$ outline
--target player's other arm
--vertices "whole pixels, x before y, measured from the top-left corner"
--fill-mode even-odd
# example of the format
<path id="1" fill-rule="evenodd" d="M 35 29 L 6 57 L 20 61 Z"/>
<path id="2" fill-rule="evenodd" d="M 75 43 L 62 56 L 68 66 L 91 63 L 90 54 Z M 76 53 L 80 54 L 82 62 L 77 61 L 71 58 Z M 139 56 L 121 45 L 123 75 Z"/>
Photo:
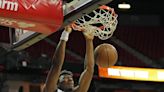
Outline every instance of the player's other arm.
<path id="1" fill-rule="evenodd" d="M 67 26 L 69 27 L 66 27 L 62 34 L 59 42 L 56 49 L 52 60 L 53 62 L 53 63 L 48 74 L 46 81 L 45 86 L 43 90 L 43 92 L 55 92 L 53 91 L 57 90 L 57 84 L 59 77 L 62 67 L 62 66 L 64 62 L 65 53 L 66 43 L 68 39 L 69 35 L 69 34 L 72 30 L 71 27 Z"/>
<path id="2" fill-rule="evenodd" d="M 94 65 L 95 65 L 94 61 L 94 57 L 93 48 L 94 50 L 93 44 L 93 40 L 94 36 L 91 32 L 90 34 L 85 32 L 82 33 L 84 34 L 86 41 L 86 47 L 85 62 L 85 68 L 80 77 L 79 81 L 79 85 L 75 91 L 76 92 L 87 92 L 90 86 L 94 71 Z"/>

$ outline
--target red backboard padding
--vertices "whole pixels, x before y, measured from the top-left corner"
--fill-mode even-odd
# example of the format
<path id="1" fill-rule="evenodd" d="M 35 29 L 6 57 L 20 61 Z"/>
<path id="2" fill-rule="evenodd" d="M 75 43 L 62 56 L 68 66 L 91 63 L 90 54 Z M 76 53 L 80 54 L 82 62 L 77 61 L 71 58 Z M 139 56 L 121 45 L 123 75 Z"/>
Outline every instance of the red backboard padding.
<path id="1" fill-rule="evenodd" d="M 50 34 L 58 30 L 63 22 L 63 13 L 62 4 L 62 0 L 0 0 L 0 25 L 17 28 L 26 29 L 24 30 L 29 30 L 46 34 Z"/>

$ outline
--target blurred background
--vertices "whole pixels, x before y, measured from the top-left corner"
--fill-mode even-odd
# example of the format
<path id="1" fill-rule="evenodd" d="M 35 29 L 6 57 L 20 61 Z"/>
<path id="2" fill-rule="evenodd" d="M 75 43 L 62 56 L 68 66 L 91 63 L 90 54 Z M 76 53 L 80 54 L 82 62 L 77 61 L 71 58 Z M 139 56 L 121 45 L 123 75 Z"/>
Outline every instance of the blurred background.
<path id="1" fill-rule="evenodd" d="M 108 43 L 112 44 L 116 47 L 119 56 L 116 65 L 119 66 L 136 67 L 145 68 L 164 69 L 164 26 L 164 11 L 162 0 L 114 0 L 107 5 L 113 8 L 118 15 L 118 25 L 115 32 L 111 38 L 107 40 L 101 40 L 95 37 L 94 42 L 94 47 L 100 44 L 104 43 Z M 62 31 L 58 31 L 27 48 L 17 51 L 9 49 L 11 45 L 10 31 L 14 29 L 4 26 L 0 26 L 0 92 L 40 92 L 43 85 L 51 64 L 51 60 Z M 164 83 L 162 82 L 141 81 L 104 78 L 99 77 L 98 70 L 97 66 L 95 66 L 95 71 L 91 86 L 89 92 L 164 92 Z M 83 64 L 85 52 L 85 40 L 81 32 L 75 31 L 71 33 L 69 40 L 67 44 L 66 57 L 63 69 L 71 70 L 74 74 L 74 79 L 77 81 L 80 75 L 83 70 L 84 65 Z M 119 8 L 120 4 L 128 4 L 128 7 L 120 7 Z"/>

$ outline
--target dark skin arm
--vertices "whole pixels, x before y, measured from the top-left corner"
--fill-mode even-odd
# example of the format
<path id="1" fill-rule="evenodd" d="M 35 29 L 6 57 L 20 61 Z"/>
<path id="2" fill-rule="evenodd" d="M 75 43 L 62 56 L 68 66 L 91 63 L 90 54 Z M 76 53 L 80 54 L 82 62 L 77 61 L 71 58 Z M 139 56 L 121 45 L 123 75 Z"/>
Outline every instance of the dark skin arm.
<path id="1" fill-rule="evenodd" d="M 66 41 L 62 40 L 60 40 L 57 46 L 56 50 L 54 54 L 53 61 L 53 65 L 52 65 L 47 77 L 44 89 L 43 88 L 43 92 L 55 92 L 53 91 L 57 90 L 57 84 L 61 70 L 64 62 L 65 55 Z M 69 34 L 72 30 L 71 27 L 67 26 L 65 29 L 65 31 L 69 32 Z"/>
<path id="2" fill-rule="evenodd" d="M 83 32 L 84 36 L 86 40 L 86 48 L 85 61 L 85 65 L 86 65 L 84 70 L 81 75 L 79 81 L 79 86 L 76 87 L 75 92 L 87 92 L 90 86 L 91 81 L 93 76 L 94 70 L 94 65 L 95 65 L 94 61 L 94 57 L 93 48 L 94 50 L 93 45 L 93 41 L 94 37 L 93 33 L 91 33 Z"/>

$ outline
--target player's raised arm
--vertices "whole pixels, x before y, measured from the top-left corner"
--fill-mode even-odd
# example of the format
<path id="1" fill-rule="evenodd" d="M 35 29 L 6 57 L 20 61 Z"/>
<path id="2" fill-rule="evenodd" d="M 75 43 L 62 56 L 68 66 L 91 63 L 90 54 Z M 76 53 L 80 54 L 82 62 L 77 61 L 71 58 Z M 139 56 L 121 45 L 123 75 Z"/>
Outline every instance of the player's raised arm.
<path id="1" fill-rule="evenodd" d="M 94 57 L 93 48 L 94 50 L 93 43 L 94 35 L 91 33 L 83 32 L 84 35 L 86 40 L 86 47 L 85 62 L 85 68 L 80 77 L 79 81 L 79 85 L 76 90 L 75 92 L 87 92 L 90 86 L 94 71 L 94 65 L 95 65 L 94 61 Z"/>
<path id="2" fill-rule="evenodd" d="M 53 63 L 51 67 L 47 77 L 46 82 L 44 89 L 44 91 L 42 92 L 55 92 L 57 89 L 57 84 L 61 70 L 64 62 L 65 54 L 66 43 L 69 37 L 69 33 L 70 34 L 72 30 L 70 26 L 67 26 L 63 32 L 62 31 L 62 36 L 61 34 L 60 40 L 58 44 L 55 52 L 54 55 L 53 60 L 52 58 Z"/>

